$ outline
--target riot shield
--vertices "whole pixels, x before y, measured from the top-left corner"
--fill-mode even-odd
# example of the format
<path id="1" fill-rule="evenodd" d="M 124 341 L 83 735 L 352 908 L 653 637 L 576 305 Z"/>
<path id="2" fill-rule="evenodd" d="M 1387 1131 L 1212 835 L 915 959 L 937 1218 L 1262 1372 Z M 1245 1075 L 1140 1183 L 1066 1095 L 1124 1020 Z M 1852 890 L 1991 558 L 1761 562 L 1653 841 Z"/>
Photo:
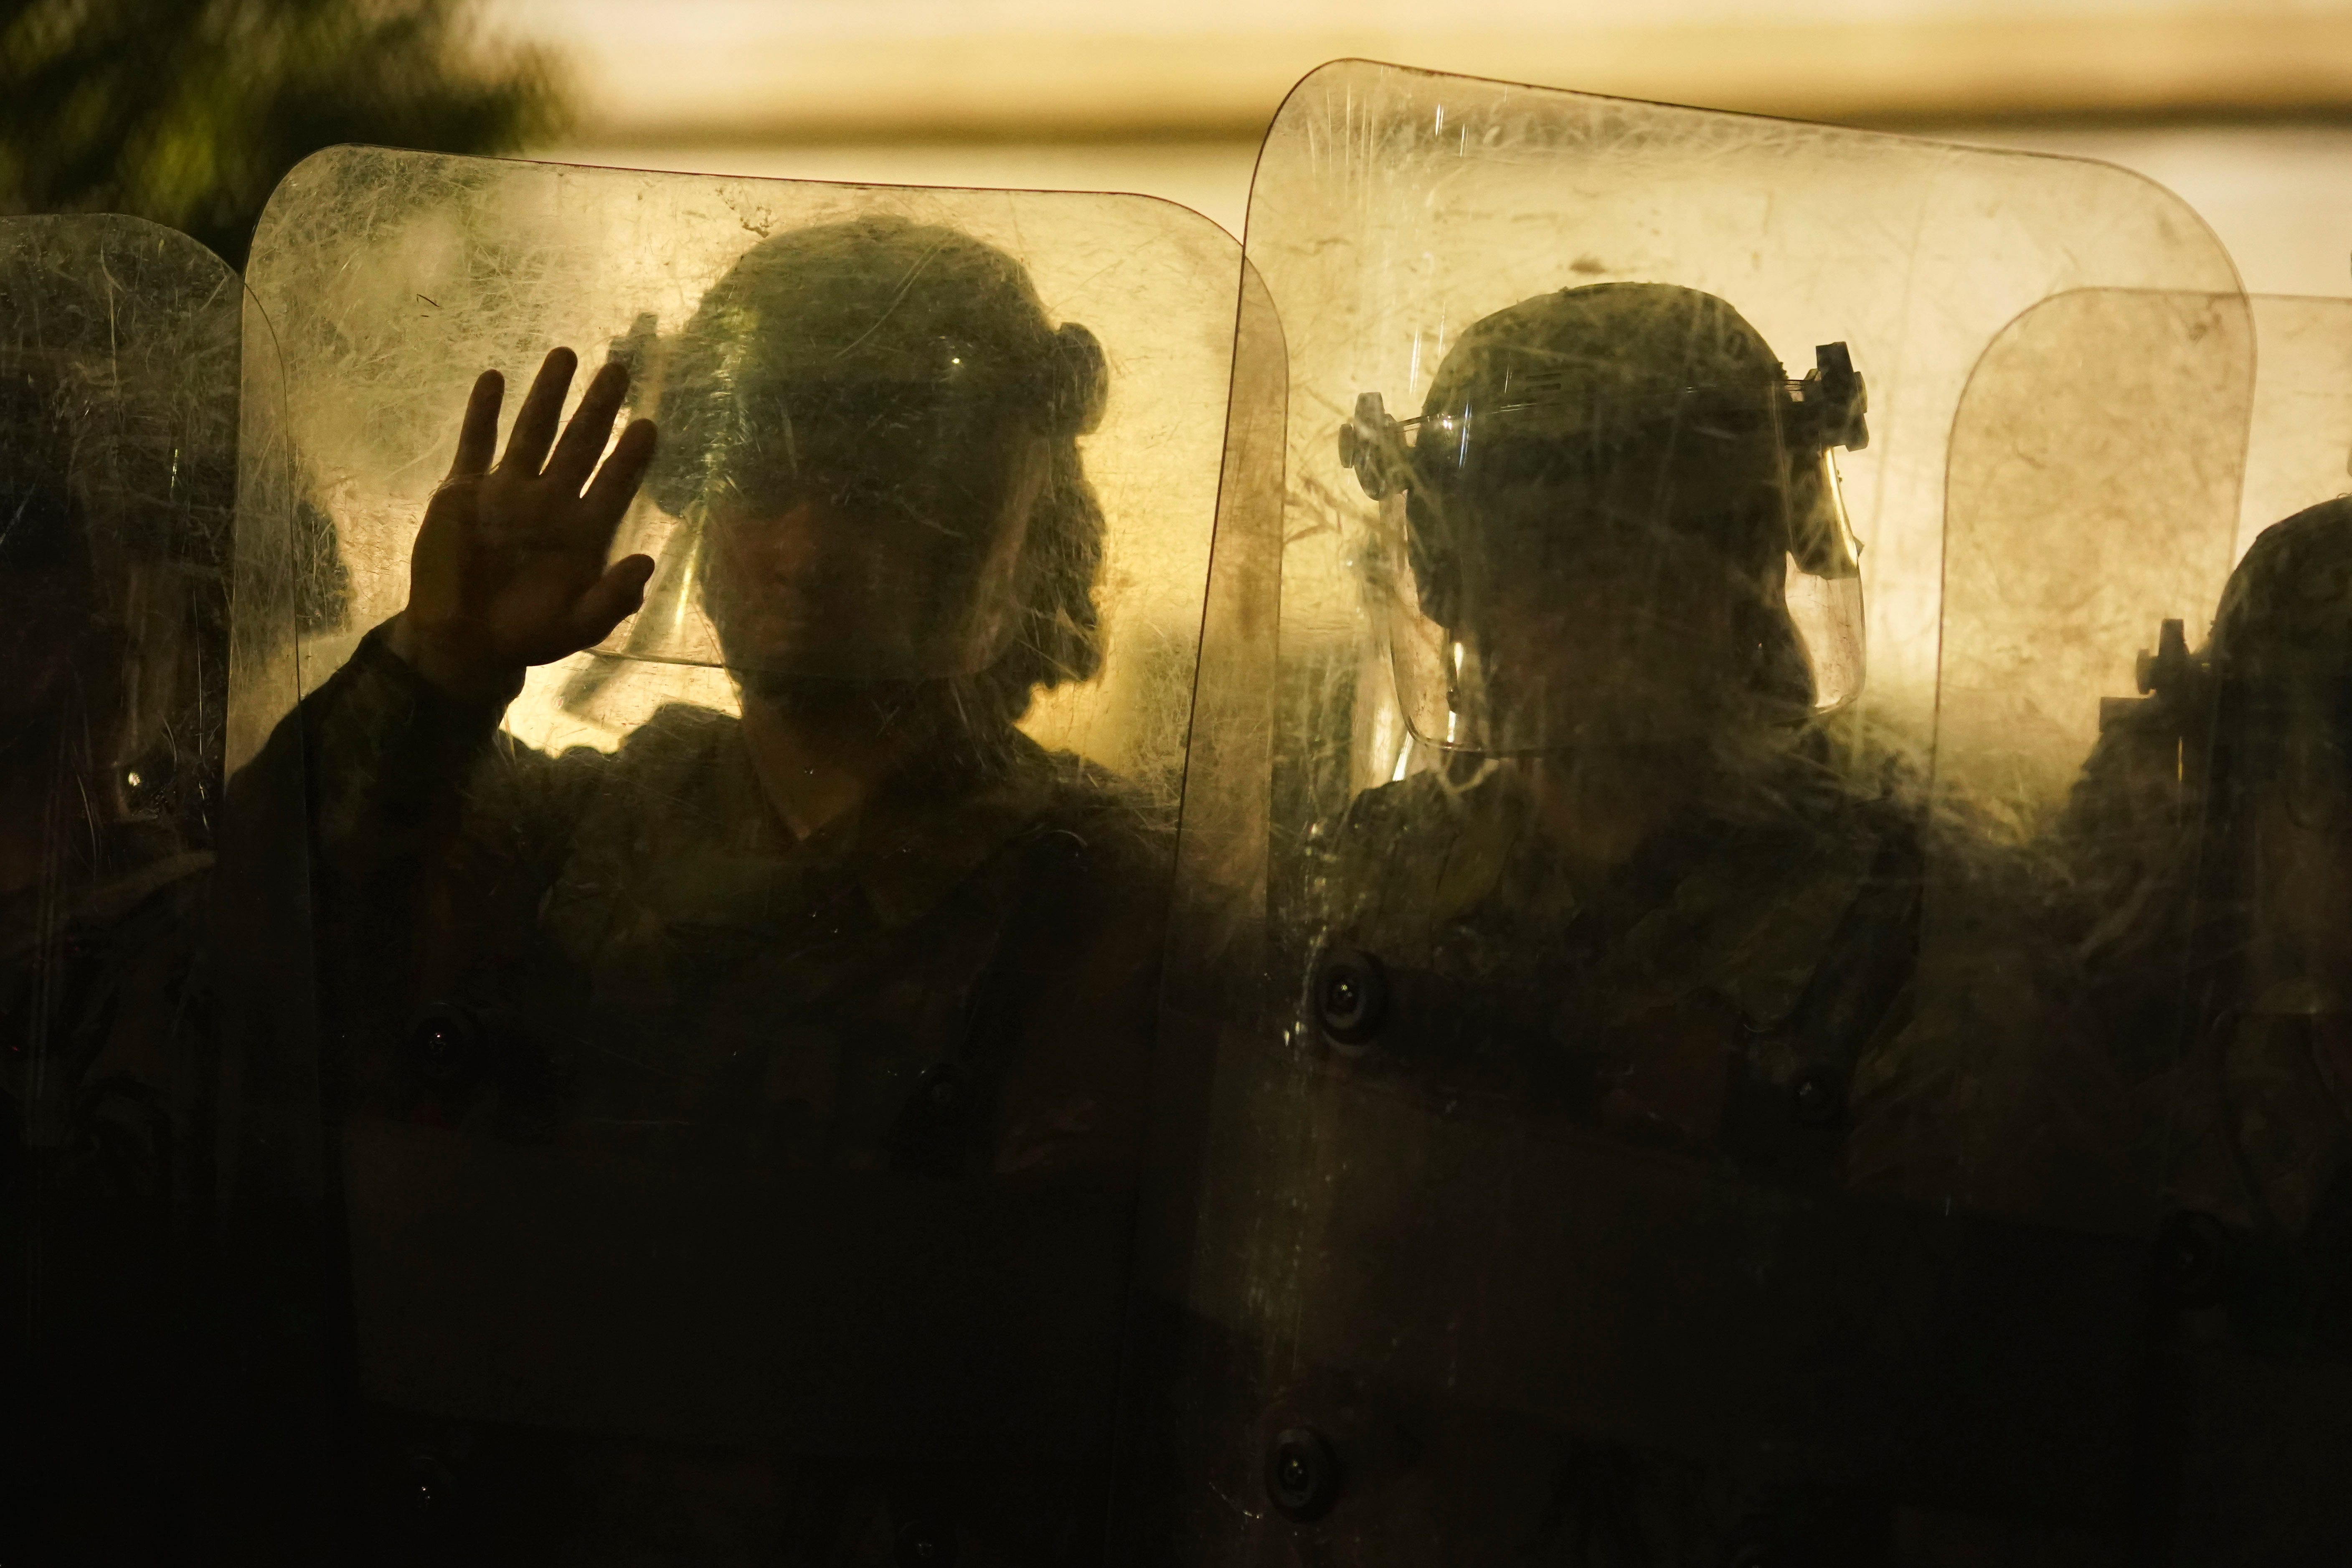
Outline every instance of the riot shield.
<path id="1" fill-rule="evenodd" d="M 308 563 L 299 701 L 262 752 L 306 769 L 322 1018 L 320 1081 L 341 1205 L 360 1527 L 384 1560 L 1082 1562 L 1097 1558 L 1178 795 L 1225 430 L 1241 249 L 1196 214 L 1148 198 L 744 181 L 336 149 L 289 174 L 258 230 L 252 277 L 288 347 L 291 486 L 278 533 Z M 495 690 L 448 679 L 505 585 L 548 580 L 641 588 L 643 608 L 509 658 Z M 507 518 L 500 497 L 550 478 L 561 516 L 611 501 L 600 522 L 564 543 Z M 659 429 L 641 489 L 642 429 L 614 435 L 615 403 Z M 562 345 L 586 366 L 572 384 L 531 375 Z"/>
<path id="2" fill-rule="evenodd" d="M 2345 714 L 2352 659 L 2346 562 L 2352 533 L 2352 304 L 2335 300 L 2252 299 L 2260 356 L 2237 552 L 2199 669 L 2206 708 L 2203 752 L 2195 872 L 2175 1040 L 2186 1057 L 2157 1081 L 2189 1085 L 2166 1104 L 2167 1236 L 2182 1265 L 2166 1327 L 2156 1462 L 2172 1504 L 2161 1517 L 2177 1562 L 2326 1560 L 2352 1551 L 2352 1511 L 2336 1482 L 2352 1456 L 2352 1188 L 2345 1179 L 2352 966 L 2344 883 Z"/>
<path id="3" fill-rule="evenodd" d="M 181 1542 L 196 1256 L 205 1235 L 207 1006 L 200 932 L 220 813 L 241 300 L 236 274 L 182 234 L 127 216 L 0 218 L 0 591 L 5 598 L 0 729 L 0 1011 L 7 1156 L 0 1201 L 5 1273 L 6 1557 L 31 1562 L 162 1560 Z"/>
<path id="4" fill-rule="evenodd" d="M 1948 497 L 1942 653 L 1918 964 L 1908 1020 L 1857 1076 L 1846 1176 L 1858 1189 L 2063 1241 L 2066 1256 L 2140 1258 L 2139 1290 L 2115 1293 L 2081 1321 L 2076 1363 L 2107 1373 L 2102 1470 L 2132 1489 L 2110 1493 L 2105 1532 L 2139 1561 L 2181 1561 L 2169 1522 L 2158 1378 L 2168 1290 L 2194 1289 L 2196 1233 L 2168 1226 L 2164 1146 L 2176 1135 L 2182 1009 L 2191 980 L 2185 909 L 2207 686 L 2196 659 L 2230 567 L 2257 380 L 2256 318 L 2242 295 L 2089 289 L 2060 295 L 2020 315 L 1990 347 L 1972 377 L 1953 426 Z"/>
<path id="5" fill-rule="evenodd" d="M 2330 1560 L 2352 1546 L 2352 1523 L 2335 1482 L 2352 1449 L 2345 1411 L 2352 1334 L 2343 1163 L 2352 1134 L 2340 1089 L 2352 955 L 2343 944 L 2344 696 L 2352 662 L 2352 519 L 2342 500 L 2352 438 L 2352 309 L 2338 301 L 2091 291 L 2051 300 L 2012 324 L 1977 372 L 1955 431 L 1936 781 L 1938 813 L 1916 1025 L 1885 1062 L 1863 1142 L 1876 1178 L 1900 1177 L 1915 1195 L 2156 1244 L 2139 1560 L 2214 1563 Z"/>
<path id="6" fill-rule="evenodd" d="M 1195 1198 L 1161 1250 L 1122 1542 L 1139 1561 L 1875 1562 L 1937 1540 L 2093 1551 L 2128 1520 L 2142 1340 L 2108 1331 L 2145 1305 L 2143 1249 L 1856 1190 L 1846 1178 L 1851 1093 L 1907 1016 L 1917 978 L 1950 434 L 1975 363 L 2021 310 L 2090 282 L 2232 290 L 2229 260 L 2177 200 L 2113 168 L 1346 64 L 1310 76 L 1277 116 L 1259 164 L 1246 245 L 1288 344 L 1287 417 L 1223 515 L 1199 701 L 1162 1037 L 1209 1062 L 1193 1147 Z"/>

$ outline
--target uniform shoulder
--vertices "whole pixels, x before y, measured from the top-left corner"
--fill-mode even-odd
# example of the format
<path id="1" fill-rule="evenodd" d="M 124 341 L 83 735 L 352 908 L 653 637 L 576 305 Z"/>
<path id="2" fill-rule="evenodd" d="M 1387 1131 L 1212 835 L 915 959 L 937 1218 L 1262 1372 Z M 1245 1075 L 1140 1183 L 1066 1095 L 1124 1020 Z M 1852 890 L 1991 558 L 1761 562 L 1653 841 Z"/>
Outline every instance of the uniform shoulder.
<path id="1" fill-rule="evenodd" d="M 1083 849 L 1082 859 L 1091 870 L 1124 880 L 1136 878 L 1166 879 L 1173 863 L 1176 812 L 1173 789 L 1158 789 L 1150 781 L 1121 774 L 1088 759 L 1030 743 L 1015 763 L 1019 789 L 1035 792 L 1035 834 L 1061 837 Z"/>

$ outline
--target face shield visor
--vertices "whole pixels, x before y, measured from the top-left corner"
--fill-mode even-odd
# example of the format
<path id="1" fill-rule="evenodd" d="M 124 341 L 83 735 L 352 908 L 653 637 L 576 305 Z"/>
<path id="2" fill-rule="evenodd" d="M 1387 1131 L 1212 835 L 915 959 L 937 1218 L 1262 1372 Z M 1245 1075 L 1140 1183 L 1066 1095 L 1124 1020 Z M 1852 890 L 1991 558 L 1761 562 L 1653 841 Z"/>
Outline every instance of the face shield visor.
<path id="1" fill-rule="evenodd" d="M 1626 390 L 1580 385 L 1560 375 L 1512 376 L 1496 395 L 1453 396 L 1410 422 L 1387 417 L 1377 394 L 1365 394 L 1340 437 L 1341 458 L 1382 508 L 1364 557 L 1370 613 L 1382 630 L 1402 715 L 1417 741 L 1448 750 L 1520 756 L 1597 746 L 1680 749 L 1759 713 L 1798 718 L 1850 702 L 1862 684 L 1861 582 L 1831 448 L 1865 445 L 1864 387 L 1842 345 L 1829 345 L 1804 380 Z"/>
<path id="2" fill-rule="evenodd" d="M 1099 417 L 1104 375 L 1100 349 L 1084 326 L 988 336 L 955 330 L 954 309 L 910 311 L 913 322 L 883 320 L 859 333 L 789 297 L 764 311 L 727 310 L 668 345 L 621 342 L 614 349 L 655 379 L 640 406 L 656 407 L 667 450 L 634 521 L 638 548 L 654 548 L 661 563 L 644 611 L 601 652 L 795 679 L 916 681 L 971 676 L 995 664 L 1020 634 L 1054 548 L 1036 515 L 1076 466 L 1074 437 Z"/>
<path id="3" fill-rule="evenodd" d="M 1015 402 L 1004 378 L 979 363 L 978 351 L 950 340 L 895 363 L 805 373 L 732 388 L 685 520 L 694 531 L 695 598 L 719 644 L 720 661 L 738 670 L 830 679 L 924 679 L 971 674 L 1002 654 L 1017 624 L 1029 517 L 1044 488 L 1050 457 L 1035 424 L 1007 414 Z"/>

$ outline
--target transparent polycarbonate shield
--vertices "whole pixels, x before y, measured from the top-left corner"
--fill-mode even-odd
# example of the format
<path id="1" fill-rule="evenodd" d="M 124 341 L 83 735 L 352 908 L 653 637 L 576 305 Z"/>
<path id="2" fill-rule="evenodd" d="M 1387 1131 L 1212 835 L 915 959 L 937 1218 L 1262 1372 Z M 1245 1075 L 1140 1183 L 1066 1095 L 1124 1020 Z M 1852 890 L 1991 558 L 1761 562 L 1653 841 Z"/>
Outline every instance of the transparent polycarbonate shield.
<path id="1" fill-rule="evenodd" d="M 1247 248 L 1287 343 L 1286 409 L 1223 511 L 1187 801 L 1164 1031 L 1203 1061 L 1192 1189 L 1158 1284 L 1155 1394 L 1139 1397 L 1130 1532 L 1139 1556 L 1223 1561 L 1739 1560 L 1844 1561 L 1900 1531 L 1999 1519 L 2094 1534 L 2127 1528 L 2146 1257 L 2128 1237 L 2074 1237 L 1851 1187 L 1849 1096 L 1905 1018 L 1917 969 L 1952 422 L 1979 360 L 2021 310 L 2089 284 L 2231 292 L 2230 259 L 2176 197 L 2111 167 L 1346 63 L 1302 82 L 1270 130 L 1253 192 Z M 1726 386 L 1759 395 L 1777 427 L 1727 402 Z"/>
<path id="2" fill-rule="evenodd" d="M 260 225 L 251 275 L 289 349 L 290 489 L 276 523 L 285 555 L 310 561 L 302 699 L 270 744 L 307 760 L 328 1105 L 342 1200 L 363 1531 L 391 1554 L 688 1558 L 719 1536 L 779 1559 L 1088 1561 L 1099 1545 L 1180 780 L 1235 355 L 1239 244 L 1192 212 L 1144 197 L 749 181 L 337 149 L 294 171 Z M 383 624 L 409 600 L 411 555 L 471 604 L 521 604 L 532 566 L 417 540 L 428 504 L 457 540 L 499 541 L 502 478 L 440 492 L 476 375 L 504 371 L 508 429 L 542 355 L 558 344 L 629 367 L 628 412 L 659 426 L 650 475 L 604 554 L 655 556 L 645 607 L 599 645 L 552 650 L 503 707 L 450 668 L 449 619 Z M 543 503 L 560 520 L 587 507 L 573 482 Z"/>
<path id="3" fill-rule="evenodd" d="M 2340 301 L 2093 292 L 2053 300 L 2012 324 L 1976 373 L 1955 429 L 1933 847 L 1918 1006 L 1862 1135 L 1874 1179 L 1900 1179 L 1919 1196 L 2159 1239 L 2166 1269 L 2145 1461 L 2168 1489 L 2146 1525 L 2177 1562 L 2295 1561 L 2334 1555 L 2352 1534 L 2333 1476 L 2351 1456 L 2337 1412 L 2352 1374 L 2352 1295 L 2342 1277 L 2348 1109 L 2337 1088 L 2352 1018 L 2346 820 L 2352 820 L 2352 511 L 2343 500 L 2352 445 L 2352 306 Z"/>
<path id="4" fill-rule="evenodd" d="M 1866 386 L 1866 444 L 1833 447 L 1846 511 L 1859 542 L 1868 624 L 1864 709 L 1909 743 L 1924 743 L 1933 700 L 1944 450 L 1959 393 L 1978 357 L 2010 319 L 2043 296 L 2083 285 L 2230 290 L 2237 283 L 2227 256 L 2187 205 L 2141 177 L 2106 165 L 1551 92 L 1346 61 L 1302 82 L 1271 131 L 1253 195 L 1248 247 L 1282 312 L 1294 373 L 1288 485 L 1320 543 L 1286 574 L 1286 623 L 1315 637 L 1356 621 L 1363 591 L 1357 563 L 1379 507 L 1344 464 L 1337 437 L 1368 394 L 1399 417 L 1422 414 L 1452 350 L 1479 321 L 1567 289 L 1624 283 L 1675 285 L 1717 297 L 1751 327 L 1792 379 L 1817 371 L 1819 350 L 1836 343 Z M 1395 757 L 1366 757 L 1366 766 L 1391 772 Z"/>
<path id="5" fill-rule="evenodd" d="M 182 1538 L 194 1250 L 203 1240 L 206 1035 L 200 928 L 220 808 L 242 300 L 235 273 L 180 233 L 127 216 L 0 218 L 0 1095 L 7 1154 L 0 1201 L 10 1500 L 3 1552 L 33 1562 L 169 1556 Z"/>
<path id="6" fill-rule="evenodd" d="M 287 336 L 308 503 L 331 519 L 339 551 L 320 563 L 315 596 L 339 610 L 310 639 L 305 683 L 324 679 L 354 639 L 401 607 L 410 537 L 447 459 L 469 382 L 484 367 L 508 375 L 510 408 L 547 346 L 571 345 L 588 368 L 618 356 L 635 376 L 629 413 L 660 421 L 668 438 L 612 550 L 656 557 L 646 608 L 594 651 L 536 672 L 509 724 L 534 743 L 610 745 L 674 692 L 728 707 L 726 667 L 779 678 L 909 679 L 972 675 L 1020 650 L 1080 676 L 1042 692 L 1025 722 L 1040 739 L 1143 774 L 1167 774 L 1182 745 L 1167 715 L 1188 686 L 1223 433 L 1222 411 L 1233 314 L 1229 238 L 1189 211 L 1148 199 L 701 179 L 335 150 L 292 174 L 266 221 L 256 289 Z M 1087 607 L 1054 595 L 1098 579 L 1102 668 L 1087 667 Z M 991 498 L 1034 489 L 1045 500 L 1022 519 Z M 741 606 L 731 645 L 710 616 Z"/>
<path id="7" fill-rule="evenodd" d="M 1935 752 L 1936 791 L 1943 808 L 2012 842 L 2030 842 L 2053 827 L 2100 735 L 2162 678 L 2138 658 L 2158 658 L 2163 621 L 2180 621 L 2189 642 L 2201 643 L 2230 565 L 2256 384 L 2256 321 L 2242 296 L 2096 289 L 2065 293 L 2020 315 L 1988 350 L 1954 418 L 1944 567 L 1943 650 Z"/>

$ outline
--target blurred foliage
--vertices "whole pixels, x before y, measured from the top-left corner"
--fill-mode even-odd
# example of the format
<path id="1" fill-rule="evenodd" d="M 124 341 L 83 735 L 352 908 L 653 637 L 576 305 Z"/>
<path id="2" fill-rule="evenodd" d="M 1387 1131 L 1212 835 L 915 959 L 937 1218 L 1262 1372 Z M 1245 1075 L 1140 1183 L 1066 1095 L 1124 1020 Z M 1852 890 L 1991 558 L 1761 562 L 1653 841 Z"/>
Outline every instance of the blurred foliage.
<path id="1" fill-rule="evenodd" d="M 241 268 L 260 212 L 279 178 L 307 154 L 337 142 L 371 142 L 450 153 L 509 153 L 561 129 L 562 110 L 551 61 L 541 50 L 486 41 L 474 28 L 475 0 L 0 0 L 0 212 L 124 211 L 187 231 Z"/>

